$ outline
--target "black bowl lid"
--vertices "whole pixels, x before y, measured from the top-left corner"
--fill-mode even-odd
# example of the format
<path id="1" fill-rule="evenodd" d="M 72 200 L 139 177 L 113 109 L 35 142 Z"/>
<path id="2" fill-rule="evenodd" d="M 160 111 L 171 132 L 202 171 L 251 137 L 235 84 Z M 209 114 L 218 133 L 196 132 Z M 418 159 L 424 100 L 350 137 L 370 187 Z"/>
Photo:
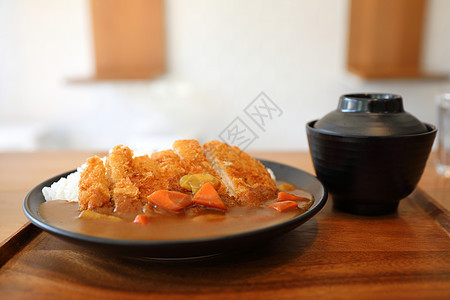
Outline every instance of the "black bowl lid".
<path id="1" fill-rule="evenodd" d="M 403 105 L 402 97 L 398 95 L 385 93 L 369 93 L 367 94 L 347 94 L 340 97 L 338 106 L 336 110 L 329 113 L 315 123 L 315 128 L 325 132 L 336 134 L 360 136 L 388 136 L 418 134 L 427 132 L 426 126 L 416 118 L 404 110 Z"/>

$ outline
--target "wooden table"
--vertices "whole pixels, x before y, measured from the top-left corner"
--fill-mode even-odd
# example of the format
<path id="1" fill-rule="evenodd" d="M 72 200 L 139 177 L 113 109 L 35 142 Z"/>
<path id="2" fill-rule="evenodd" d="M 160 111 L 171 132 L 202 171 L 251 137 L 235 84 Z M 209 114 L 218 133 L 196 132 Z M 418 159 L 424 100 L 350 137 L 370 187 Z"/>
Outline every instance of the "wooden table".
<path id="1" fill-rule="evenodd" d="M 418 189 L 410 196 L 402 200 L 397 214 L 379 217 L 365 217 L 352 215 L 333 210 L 331 199 L 317 216 L 295 230 L 259 249 L 231 255 L 216 260 L 191 263 L 159 263 L 106 256 L 59 240 L 48 234 L 37 230 L 24 247 L 0 267 L 0 298 L 12 299 L 67 298 L 92 297 L 114 299 L 132 298 L 139 299 L 149 297 L 167 299 L 192 298 L 198 299 L 227 298 L 259 299 L 264 298 L 289 299 L 307 298 L 364 299 L 450 299 L 450 240 L 449 236 L 450 180 L 437 176 L 430 158 Z M 0 240 L 4 246 L 27 221 L 22 211 L 22 201 L 28 190 L 47 178 L 74 168 L 95 153 L 83 152 L 0 153 Z M 314 174 L 309 154 L 305 152 L 285 153 L 252 153 L 257 157 L 288 164 Z"/>

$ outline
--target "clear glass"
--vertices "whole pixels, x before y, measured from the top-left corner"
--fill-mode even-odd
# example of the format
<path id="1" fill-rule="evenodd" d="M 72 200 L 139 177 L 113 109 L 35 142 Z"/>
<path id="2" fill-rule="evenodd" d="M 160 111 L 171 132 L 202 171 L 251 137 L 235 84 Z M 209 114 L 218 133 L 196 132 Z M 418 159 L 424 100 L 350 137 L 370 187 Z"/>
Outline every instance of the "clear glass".
<path id="1" fill-rule="evenodd" d="M 450 177 L 450 93 L 439 95 L 439 98 L 437 99 L 438 117 L 438 143 L 436 163 L 436 169 L 438 173 L 446 177 Z"/>

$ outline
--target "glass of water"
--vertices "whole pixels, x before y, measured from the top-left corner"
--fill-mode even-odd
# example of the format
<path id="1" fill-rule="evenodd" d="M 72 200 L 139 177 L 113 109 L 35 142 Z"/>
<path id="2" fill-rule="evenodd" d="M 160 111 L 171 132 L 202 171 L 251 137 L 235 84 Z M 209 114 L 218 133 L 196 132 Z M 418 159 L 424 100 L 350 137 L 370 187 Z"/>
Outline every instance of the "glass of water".
<path id="1" fill-rule="evenodd" d="M 438 100 L 438 145 L 436 163 L 436 169 L 438 173 L 446 177 L 450 177 L 450 93 L 440 94 Z"/>

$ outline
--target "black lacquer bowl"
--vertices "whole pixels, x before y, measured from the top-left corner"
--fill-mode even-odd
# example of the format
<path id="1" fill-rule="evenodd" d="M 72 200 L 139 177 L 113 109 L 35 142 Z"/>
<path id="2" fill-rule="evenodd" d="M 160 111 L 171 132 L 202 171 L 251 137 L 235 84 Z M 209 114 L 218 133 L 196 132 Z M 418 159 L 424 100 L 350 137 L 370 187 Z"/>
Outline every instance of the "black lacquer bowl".
<path id="1" fill-rule="evenodd" d="M 400 97 L 400 105 L 394 105 L 387 103 L 392 100 L 398 101 L 399 96 L 388 94 L 362 94 L 360 95 L 346 95 L 342 97 L 338 109 L 339 113 L 333 112 L 333 118 L 345 118 L 345 114 L 350 114 L 350 118 L 346 122 L 341 119 L 339 129 L 344 132 L 334 132 L 328 128 L 317 128 L 318 120 L 307 123 L 306 128 L 310 151 L 317 176 L 327 188 L 332 197 L 334 207 L 347 212 L 363 215 L 381 215 L 395 212 L 401 199 L 409 195 L 415 188 L 424 170 L 437 131 L 434 125 L 422 123 L 414 129 L 416 133 L 399 132 L 402 122 L 391 117 L 394 113 L 400 115 L 403 111 Z M 347 97 L 354 102 L 360 100 L 365 103 L 353 103 L 355 110 L 342 111 L 342 107 L 349 107 L 348 103 L 344 103 L 343 97 Z M 388 125 L 393 129 L 379 129 L 373 130 L 373 126 L 382 127 L 383 119 L 389 113 Z M 412 129 L 414 120 L 408 118 L 408 126 L 402 126 L 407 131 Z M 369 106 L 366 102 L 375 102 L 382 98 L 383 104 Z M 385 135 L 363 135 L 371 132 L 384 132 Z"/>
<path id="2" fill-rule="evenodd" d="M 49 179 L 33 188 L 24 199 L 23 209 L 25 214 L 33 224 L 53 235 L 70 242 L 84 246 L 97 251 L 124 256 L 157 260 L 171 261 L 201 259 L 234 252 L 258 245 L 288 232 L 300 226 L 319 212 L 326 203 L 328 194 L 326 189 L 316 177 L 301 170 L 285 165 L 273 162 L 261 160 L 264 165 L 272 170 L 278 179 L 289 182 L 306 191 L 310 192 L 314 198 L 314 202 L 308 211 L 282 223 L 255 230 L 222 236 L 182 240 L 132 240 L 97 237 L 64 230 L 53 224 L 48 223 L 39 213 L 39 205 L 45 201 L 41 191 L 43 187 L 48 186 L 62 177 L 66 177 L 71 171 Z"/>

